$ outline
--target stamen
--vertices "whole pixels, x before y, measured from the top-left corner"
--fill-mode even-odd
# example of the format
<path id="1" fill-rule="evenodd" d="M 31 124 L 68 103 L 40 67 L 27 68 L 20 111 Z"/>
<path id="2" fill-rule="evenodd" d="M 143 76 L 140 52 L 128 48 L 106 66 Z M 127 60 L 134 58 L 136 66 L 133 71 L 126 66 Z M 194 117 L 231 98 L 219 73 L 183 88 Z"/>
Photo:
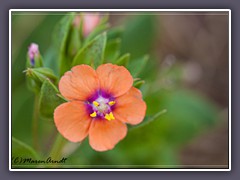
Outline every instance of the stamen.
<path id="1" fill-rule="evenodd" d="M 112 106 L 116 103 L 113 98 L 109 96 L 109 97 L 102 96 L 101 92 L 99 93 L 98 91 L 98 93 L 95 97 L 94 95 L 94 99 L 88 101 L 88 106 L 91 107 L 92 111 L 91 115 L 89 112 L 89 116 L 93 118 L 105 119 L 109 121 L 114 120 L 115 118 L 112 112 L 112 108 L 114 108 L 110 106 Z"/>
<path id="2" fill-rule="evenodd" d="M 114 117 L 112 112 L 109 113 L 111 114 L 109 114 L 112 120 L 114 120 L 116 118 Z"/>
<path id="3" fill-rule="evenodd" d="M 114 120 L 116 118 L 114 117 L 112 112 L 110 112 L 110 113 L 105 115 L 105 119 L 107 119 L 109 121 Z"/>
<path id="4" fill-rule="evenodd" d="M 111 106 L 115 104 L 115 101 L 111 101 L 107 103 L 110 105 Z"/>
<path id="5" fill-rule="evenodd" d="M 96 107 L 100 106 L 99 105 L 99 103 L 97 101 L 93 101 L 93 105 Z"/>
<path id="6" fill-rule="evenodd" d="M 96 117 L 98 115 L 96 114 L 98 113 L 94 112 L 89 115 L 92 117 Z"/>

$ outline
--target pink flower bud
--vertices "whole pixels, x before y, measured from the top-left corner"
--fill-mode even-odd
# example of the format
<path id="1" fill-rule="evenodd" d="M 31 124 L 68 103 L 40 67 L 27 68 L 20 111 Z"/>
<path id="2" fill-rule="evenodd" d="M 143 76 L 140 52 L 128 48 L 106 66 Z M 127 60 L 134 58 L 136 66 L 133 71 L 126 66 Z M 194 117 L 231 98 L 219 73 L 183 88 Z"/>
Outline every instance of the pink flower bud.
<path id="1" fill-rule="evenodd" d="M 74 18 L 72 25 L 77 28 L 79 28 L 81 20 L 81 17 L 78 13 Z"/>
<path id="2" fill-rule="evenodd" d="M 34 66 L 35 62 L 35 59 L 38 55 L 39 57 L 39 49 L 37 44 L 33 43 L 32 42 L 28 48 L 28 56 L 30 60 L 31 65 Z"/>
<path id="3" fill-rule="evenodd" d="M 90 14 L 87 13 L 83 14 L 83 33 L 84 37 L 85 37 L 90 34 L 99 23 L 100 21 L 100 15 L 96 13 L 94 14 Z"/>

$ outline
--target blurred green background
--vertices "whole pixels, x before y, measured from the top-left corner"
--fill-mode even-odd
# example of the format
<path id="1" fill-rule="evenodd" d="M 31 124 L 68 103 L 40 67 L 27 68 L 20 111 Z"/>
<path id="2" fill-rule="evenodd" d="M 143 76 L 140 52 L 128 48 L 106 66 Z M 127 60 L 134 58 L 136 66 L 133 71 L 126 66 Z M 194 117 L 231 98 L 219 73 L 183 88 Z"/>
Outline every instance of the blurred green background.
<path id="1" fill-rule="evenodd" d="M 113 150 L 105 152 L 97 152 L 91 149 L 86 139 L 80 144 L 68 143 L 63 151 L 63 156 L 68 158 L 67 167 L 152 167 L 158 168 L 195 167 L 227 167 L 228 163 L 228 34 L 228 13 L 223 13 L 219 15 L 208 13 L 189 14 L 183 13 L 110 13 L 110 26 L 123 26 L 121 53 L 131 53 L 131 58 L 137 59 L 146 54 L 151 55 L 149 60 L 140 76 L 146 82 L 141 88 L 144 99 L 147 103 L 147 117 L 167 108 L 167 112 L 147 125 L 140 128 L 132 129 L 128 132 L 127 137 L 117 144 Z M 64 15 L 59 13 L 19 13 L 13 12 L 12 17 L 12 136 L 32 147 L 33 143 L 32 136 L 32 118 L 34 99 L 34 94 L 27 89 L 24 72 L 26 60 L 26 54 L 30 43 L 34 42 L 39 44 L 41 54 L 49 67 L 53 67 L 57 58 L 51 53 L 52 33 L 55 26 Z M 40 156 L 46 156 L 54 137 L 56 130 L 52 121 L 41 119 L 40 124 Z M 18 153 L 29 154 L 25 148 L 18 147 Z"/>

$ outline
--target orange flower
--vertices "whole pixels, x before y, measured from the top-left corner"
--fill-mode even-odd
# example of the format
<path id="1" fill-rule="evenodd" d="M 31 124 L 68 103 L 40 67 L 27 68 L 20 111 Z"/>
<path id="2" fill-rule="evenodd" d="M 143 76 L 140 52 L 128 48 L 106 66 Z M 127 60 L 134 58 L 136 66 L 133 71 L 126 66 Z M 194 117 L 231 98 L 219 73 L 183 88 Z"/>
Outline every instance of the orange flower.
<path id="1" fill-rule="evenodd" d="M 59 82 L 59 89 L 61 93 L 70 102 L 63 103 L 55 109 L 54 116 L 54 121 L 59 132 L 68 140 L 74 142 L 80 142 L 89 135 L 89 142 L 92 148 L 98 151 L 104 151 L 113 149 L 116 144 L 126 136 L 127 132 L 127 127 L 125 123 L 128 123 L 134 125 L 139 124 L 144 118 L 146 110 L 146 104 L 142 99 L 142 95 L 139 90 L 132 86 L 133 82 L 133 78 L 129 72 L 125 67 L 111 64 L 105 64 L 99 66 L 96 71 L 88 65 L 79 65 L 72 68 L 71 71 L 66 72 Z"/>

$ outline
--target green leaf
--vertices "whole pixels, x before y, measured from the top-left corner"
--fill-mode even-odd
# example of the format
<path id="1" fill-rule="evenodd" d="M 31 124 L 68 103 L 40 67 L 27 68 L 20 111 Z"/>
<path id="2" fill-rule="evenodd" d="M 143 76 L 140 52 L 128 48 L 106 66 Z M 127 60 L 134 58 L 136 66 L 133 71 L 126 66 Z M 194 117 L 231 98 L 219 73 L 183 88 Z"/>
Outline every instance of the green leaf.
<path id="1" fill-rule="evenodd" d="M 75 66 L 80 64 L 84 64 L 93 65 L 96 67 L 103 63 L 104 63 L 104 53 L 106 45 L 106 33 L 103 33 L 99 35 L 94 39 L 87 45 L 83 48 L 79 50 L 77 54 L 74 58 L 73 61 L 72 66 Z"/>
<path id="2" fill-rule="evenodd" d="M 67 102 L 57 94 L 59 94 L 59 93 L 58 89 L 50 82 L 52 81 L 46 80 L 45 80 L 42 86 L 40 94 L 39 105 L 39 110 L 41 115 L 46 118 L 53 118 L 53 114 L 56 107 L 65 102 Z"/>
<path id="3" fill-rule="evenodd" d="M 119 56 L 120 52 L 119 50 L 121 42 L 121 39 L 117 38 L 118 39 L 113 39 L 109 41 L 108 42 L 106 45 L 105 53 L 105 57 L 103 58 L 108 62 L 112 62 L 113 64 L 118 56 Z"/>
<path id="4" fill-rule="evenodd" d="M 129 61 L 130 55 L 129 53 L 123 55 L 118 59 L 116 61 L 117 66 L 118 65 L 127 66 Z"/>
<path id="5" fill-rule="evenodd" d="M 135 80 L 133 86 L 137 88 L 139 88 L 146 82 L 143 80 L 137 80 L 136 82 Z"/>
<path id="6" fill-rule="evenodd" d="M 31 158 L 33 160 L 40 160 L 40 157 L 34 149 L 28 145 L 21 141 L 13 137 L 12 138 L 12 164 L 13 168 L 31 167 L 35 167 L 35 165 L 33 164 L 29 165 L 31 164 L 27 162 L 23 163 L 25 161 L 27 161 L 24 159 L 29 159 Z M 22 162 L 20 162 L 21 160 Z"/>
<path id="7" fill-rule="evenodd" d="M 57 77 L 55 76 L 53 71 L 51 70 L 53 69 L 47 68 L 34 68 L 33 70 L 37 75 L 41 76 L 45 76 L 43 80 L 42 78 L 43 82 L 46 78 L 48 78 L 54 82 L 57 80 Z"/>
<path id="8" fill-rule="evenodd" d="M 98 26 L 87 36 L 87 37 L 84 42 L 84 46 L 88 44 L 90 42 L 97 36 L 105 31 L 109 26 L 108 24 L 103 24 Z"/>
<path id="9" fill-rule="evenodd" d="M 144 57 L 130 61 L 128 68 L 129 69 L 131 73 L 134 78 L 138 77 L 138 76 L 144 68 L 145 67 L 147 62 L 149 58 L 148 54 L 147 56 L 146 54 Z"/>
<path id="10" fill-rule="evenodd" d="M 164 109 L 154 115 L 153 116 L 149 116 L 145 117 L 142 123 L 136 126 L 131 126 L 130 125 L 129 130 L 131 129 L 131 130 L 144 127 L 145 126 L 152 122 L 158 118 L 162 115 L 166 113 L 167 111 L 168 110 Z"/>
<path id="11" fill-rule="evenodd" d="M 71 26 L 71 27 L 68 38 L 68 43 L 67 41 L 68 46 L 67 48 L 68 54 L 71 59 L 74 57 L 81 46 L 81 42 L 80 38 L 79 29 L 77 27 L 73 26 Z"/>
<path id="12" fill-rule="evenodd" d="M 53 34 L 53 39 L 55 43 L 56 47 L 58 51 L 58 56 L 57 58 L 60 63 L 60 75 L 65 74 L 63 73 L 70 69 L 71 61 L 67 56 L 67 41 L 70 31 L 73 19 L 75 15 L 75 13 L 70 13 L 63 17 L 59 23 L 57 25 Z"/>
<path id="13" fill-rule="evenodd" d="M 38 93 L 39 92 L 43 82 L 47 79 L 49 79 L 56 84 L 57 78 L 54 74 L 52 70 L 48 68 L 28 68 L 28 69 L 24 71 L 26 73 L 27 77 L 27 82 L 28 88 L 36 93 Z"/>

